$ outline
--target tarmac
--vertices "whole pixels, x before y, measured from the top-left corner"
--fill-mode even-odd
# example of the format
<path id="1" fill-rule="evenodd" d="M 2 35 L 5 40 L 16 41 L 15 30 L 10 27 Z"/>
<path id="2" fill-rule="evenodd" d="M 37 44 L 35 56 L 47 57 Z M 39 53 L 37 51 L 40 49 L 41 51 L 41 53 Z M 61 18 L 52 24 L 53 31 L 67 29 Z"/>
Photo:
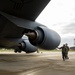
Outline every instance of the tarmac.
<path id="1" fill-rule="evenodd" d="M 45 52 L 35 53 L 37 52 L 28 54 L 24 53 L 17 53 L 17 54 L 13 52 L 8 52 L 4 53 L 6 52 L 1 52 L 0 55 L 0 75 L 75 75 L 75 52 L 69 52 L 69 59 L 65 61 L 63 61 L 61 56 L 61 52 Z"/>

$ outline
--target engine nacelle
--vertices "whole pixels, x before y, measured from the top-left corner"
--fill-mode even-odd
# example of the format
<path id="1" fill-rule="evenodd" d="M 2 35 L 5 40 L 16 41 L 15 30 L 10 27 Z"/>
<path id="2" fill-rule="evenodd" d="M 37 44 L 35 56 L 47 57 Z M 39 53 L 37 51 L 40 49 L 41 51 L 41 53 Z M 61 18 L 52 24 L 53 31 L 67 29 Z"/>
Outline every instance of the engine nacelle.
<path id="1" fill-rule="evenodd" d="M 24 40 L 20 43 L 18 44 L 21 46 L 18 46 L 20 50 L 27 52 L 25 53 L 30 53 L 34 52 L 38 50 L 38 48 L 32 45 L 29 41 L 30 40 Z"/>
<path id="2" fill-rule="evenodd" d="M 60 44 L 60 37 L 55 31 L 51 30 L 44 26 L 40 26 L 36 28 L 35 31 L 36 35 L 35 33 L 36 37 L 37 35 L 36 39 L 32 40 L 34 39 L 29 38 L 30 43 L 40 48 L 49 50 L 54 49 Z"/>

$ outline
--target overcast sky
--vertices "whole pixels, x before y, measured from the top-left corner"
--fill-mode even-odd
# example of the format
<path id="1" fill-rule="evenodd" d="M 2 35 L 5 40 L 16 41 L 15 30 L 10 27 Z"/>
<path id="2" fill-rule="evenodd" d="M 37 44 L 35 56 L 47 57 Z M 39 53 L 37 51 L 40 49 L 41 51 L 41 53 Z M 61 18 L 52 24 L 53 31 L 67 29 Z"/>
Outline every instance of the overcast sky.
<path id="1" fill-rule="evenodd" d="M 45 25 L 51 29 L 55 30 L 61 37 L 61 45 L 67 42 L 69 45 L 69 46 L 73 46 L 74 45 L 75 31 L 75 0 L 51 0 L 51 1 L 42 12 L 39 16 L 36 21 L 40 23 Z"/>

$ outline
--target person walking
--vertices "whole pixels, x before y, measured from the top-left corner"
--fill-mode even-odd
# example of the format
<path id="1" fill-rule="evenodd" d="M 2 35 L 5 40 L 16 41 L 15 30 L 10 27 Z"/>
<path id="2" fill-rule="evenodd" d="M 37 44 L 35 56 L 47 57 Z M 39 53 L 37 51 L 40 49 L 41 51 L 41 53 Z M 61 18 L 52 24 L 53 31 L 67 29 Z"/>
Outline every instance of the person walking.
<path id="1" fill-rule="evenodd" d="M 66 47 L 64 43 L 63 46 L 58 49 L 62 49 L 62 58 L 64 62 L 67 56 L 66 53 L 67 55 Z"/>

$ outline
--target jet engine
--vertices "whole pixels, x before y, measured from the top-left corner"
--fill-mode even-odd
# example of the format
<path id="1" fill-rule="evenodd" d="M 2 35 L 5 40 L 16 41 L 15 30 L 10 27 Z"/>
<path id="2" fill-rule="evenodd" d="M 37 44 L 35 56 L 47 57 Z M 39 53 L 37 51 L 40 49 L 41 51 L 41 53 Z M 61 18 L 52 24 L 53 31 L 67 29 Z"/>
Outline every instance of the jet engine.
<path id="1" fill-rule="evenodd" d="M 30 32 L 25 34 L 29 37 L 29 40 L 32 45 L 33 43 L 33 45 L 43 49 L 51 50 L 56 48 L 60 43 L 60 37 L 56 32 L 52 30 L 47 28 L 48 27 L 42 26 L 38 26 L 40 27 L 35 28 L 34 32 Z"/>
<path id="2" fill-rule="evenodd" d="M 19 52 L 23 51 L 27 53 L 31 53 L 37 51 L 38 49 L 38 48 L 34 46 L 30 43 L 28 39 L 27 39 L 23 40 L 23 41 L 19 43 L 18 48 L 15 49 L 15 52 Z"/>

